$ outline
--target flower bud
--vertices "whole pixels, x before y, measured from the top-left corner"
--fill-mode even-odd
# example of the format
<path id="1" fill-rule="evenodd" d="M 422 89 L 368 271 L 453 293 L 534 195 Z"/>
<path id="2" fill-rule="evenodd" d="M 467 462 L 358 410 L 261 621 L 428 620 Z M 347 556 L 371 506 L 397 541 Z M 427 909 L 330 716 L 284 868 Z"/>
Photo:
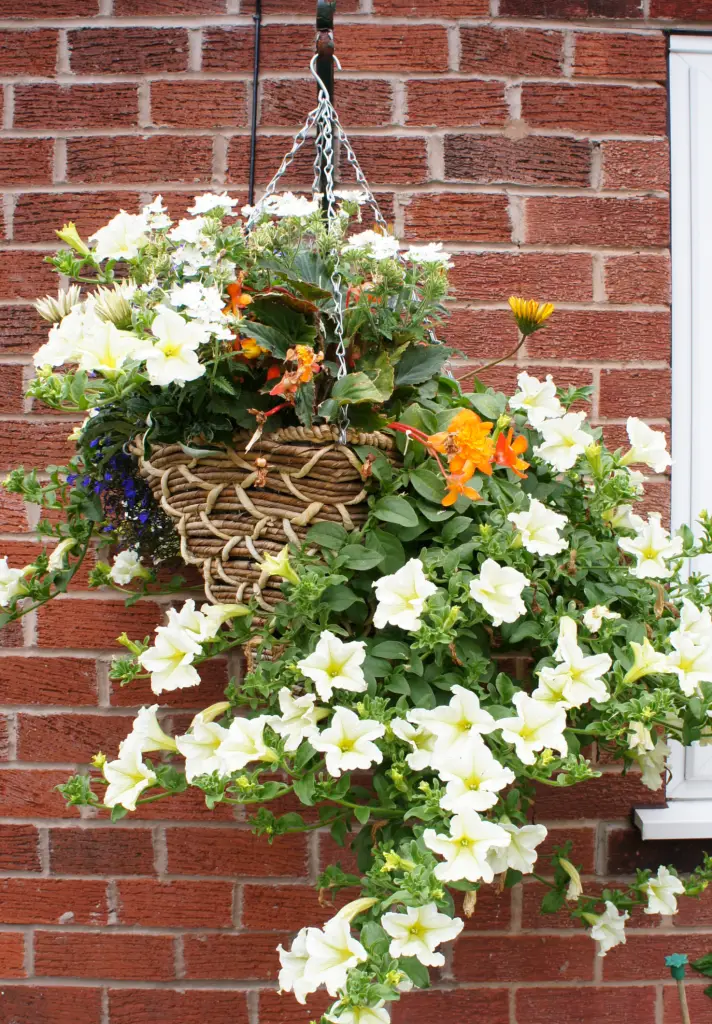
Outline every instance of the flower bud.
<path id="1" fill-rule="evenodd" d="M 81 238 L 74 223 L 70 221 L 60 230 L 55 232 L 60 239 L 82 256 L 89 256 L 90 250 L 86 244 Z"/>

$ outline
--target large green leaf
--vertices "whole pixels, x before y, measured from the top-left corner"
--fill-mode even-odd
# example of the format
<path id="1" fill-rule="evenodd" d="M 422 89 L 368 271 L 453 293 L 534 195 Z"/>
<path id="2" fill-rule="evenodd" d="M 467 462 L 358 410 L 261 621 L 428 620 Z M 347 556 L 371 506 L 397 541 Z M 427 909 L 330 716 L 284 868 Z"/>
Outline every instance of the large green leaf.
<path id="1" fill-rule="evenodd" d="M 452 349 L 438 345 L 425 346 L 417 345 L 408 348 L 397 364 L 395 374 L 395 386 L 401 386 L 422 384 L 438 374 L 452 352 Z"/>
<path id="2" fill-rule="evenodd" d="M 376 385 L 364 372 L 354 372 L 337 380 L 330 397 L 341 405 L 348 404 L 355 404 L 363 402 L 379 402 L 383 401 L 383 395 Z"/>
<path id="3" fill-rule="evenodd" d="M 375 515 L 383 521 L 406 527 L 418 527 L 418 515 L 406 499 L 398 496 L 391 495 L 383 497 L 377 501 L 374 507 Z"/>

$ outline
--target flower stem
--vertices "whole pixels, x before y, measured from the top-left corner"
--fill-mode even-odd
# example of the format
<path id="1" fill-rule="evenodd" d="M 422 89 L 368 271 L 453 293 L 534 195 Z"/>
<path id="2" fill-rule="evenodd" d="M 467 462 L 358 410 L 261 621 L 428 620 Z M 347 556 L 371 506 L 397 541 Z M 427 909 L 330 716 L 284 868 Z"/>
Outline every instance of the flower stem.
<path id="1" fill-rule="evenodd" d="M 510 352 L 499 358 L 478 367 L 464 374 L 457 379 L 461 381 L 471 376 L 476 376 L 480 373 L 497 365 L 515 356 L 524 344 L 527 337 L 520 330 L 517 345 Z"/>

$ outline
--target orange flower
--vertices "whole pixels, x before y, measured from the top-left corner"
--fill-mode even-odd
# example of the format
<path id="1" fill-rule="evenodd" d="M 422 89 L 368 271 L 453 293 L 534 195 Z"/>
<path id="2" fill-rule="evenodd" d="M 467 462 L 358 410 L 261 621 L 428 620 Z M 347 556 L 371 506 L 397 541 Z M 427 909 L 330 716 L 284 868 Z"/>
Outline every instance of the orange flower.
<path id="1" fill-rule="evenodd" d="M 527 440 L 521 435 L 513 439 L 514 431 L 511 427 L 506 435 L 504 431 L 498 435 L 494 459 L 496 464 L 510 469 L 518 476 L 522 478 L 526 477 L 525 471 L 530 464 L 518 457 L 525 452 L 528 446 Z"/>
<path id="2" fill-rule="evenodd" d="M 285 362 L 290 363 L 296 362 L 296 369 L 292 371 L 286 371 L 279 382 L 270 390 L 270 395 L 278 395 L 293 396 L 296 392 L 299 385 L 309 383 L 313 377 L 321 368 L 320 364 L 323 360 L 323 353 L 316 354 L 311 346 L 303 345 L 297 345 L 296 347 L 287 351 Z"/>
<path id="3" fill-rule="evenodd" d="M 462 496 L 466 497 L 472 500 L 480 500 L 480 494 L 473 488 L 467 485 L 471 477 L 463 474 L 458 475 L 454 474 L 450 474 L 445 477 L 447 485 L 447 492 L 445 496 L 442 500 L 442 505 L 446 507 L 452 505 Z"/>
<path id="4" fill-rule="evenodd" d="M 224 314 L 231 313 L 240 318 L 242 310 L 254 301 L 249 295 L 243 293 L 243 283 L 245 275 L 245 271 L 240 271 L 237 280 L 227 286 L 227 290 L 230 300 L 223 310 Z"/>
<path id="5" fill-rule="evenodd" d="M 483 421 L 473 410 L 463 409 L 458 412 L 450 423 L 447 430 L 428 437 L 429 446 L 435 451 L 447 455 L 451 472 L 457 476 L 465 476 L 468 480 L 477 470 L 491 476 L 492 471 L 491 464 L 495 454 L 495 444 L 490 435 L 493 427 L 491 422 Z"/>
<path id="6" fill-rule="evenodd" d="M 236 340 L 235 344 L 239 345 L 240 353 L 248 359 L 254 359 L 258 358 L 269 350 L 261 346 L 252 338 L 242 338 Z"/>

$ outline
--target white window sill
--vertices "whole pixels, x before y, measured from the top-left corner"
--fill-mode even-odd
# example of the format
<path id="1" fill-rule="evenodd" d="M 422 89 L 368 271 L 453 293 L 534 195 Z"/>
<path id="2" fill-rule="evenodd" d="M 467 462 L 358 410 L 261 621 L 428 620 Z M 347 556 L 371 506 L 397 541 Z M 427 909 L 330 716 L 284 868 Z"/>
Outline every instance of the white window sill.
<path id="1" fill-rule="evenodd" d="M 697 839 L 712 838 L 712 800 L 671 800 L 667 808 L 636 809 L 634 813 L 635 824 L 641 829 L 642 840 Z"/>

